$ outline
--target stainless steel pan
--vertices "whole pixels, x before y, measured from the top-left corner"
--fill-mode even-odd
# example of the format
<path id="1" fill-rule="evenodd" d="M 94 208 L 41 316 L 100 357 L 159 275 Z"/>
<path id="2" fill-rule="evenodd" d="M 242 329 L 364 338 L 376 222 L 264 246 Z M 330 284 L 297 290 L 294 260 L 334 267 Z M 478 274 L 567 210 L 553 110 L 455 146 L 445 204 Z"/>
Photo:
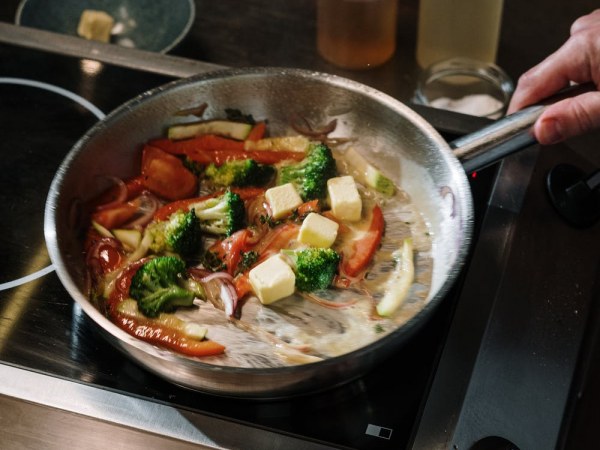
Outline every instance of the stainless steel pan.
<path id="1" fill-rule="evenodd" d="M 69 293 L 98 326 L 111 343 L 148 369 L 175 383 L 215 394 L 242 397 L 281 397 L 335 386 L 361 375 L 379 361 L 388 356 L 419 329 L 441 302 L 460 271 L 468 251 L 472 233 L 473 211 L 470 189 L 464 169 L 456 155 L 460 156 L 469 171 L 533 141 L 527 130 L 542 108 L 535 108 L 496 123 L 490 128 L 456 142 L 454 151 L 430 124 L 405 105 L 386 95 L 366 86 L 335 76 L 293 69 L 254 68 L 215 72 L 177 81 L 144 94 L 124 104 L 88 131 L 72 149 L 60 167 L 51 186 L 46 205 L 45 234 L 50 256 L 60 279 Z M 224 108 L 236 108 L 268 119 L 273 134 L 290 132 L 287 119 L 292 111 L 317 123 L 325 123 L 334 118 L 339 119 L 336 134 L 358 137 L 362 148 L 369 149 L 379 166 L 410 194 L 430 222 L 433 233 L 434 270 L 431 291 L 426 306 L 402 327 L 374 343 L 345 355 L 315 363 L 272 369 L 249 369 L 218 367 L 158 349 L 123 332 L 99 312 L 85 294 L 85 268 L 78 205 L 97 194 L 94 177 L 109 174 L 125 178 L 134 174 L 138 166 L 139 144 L 164 132 L 164 128 L 173 120 L 173 113 L 203 102 L 208 102 L 207 116 L 222 114 Z"/>

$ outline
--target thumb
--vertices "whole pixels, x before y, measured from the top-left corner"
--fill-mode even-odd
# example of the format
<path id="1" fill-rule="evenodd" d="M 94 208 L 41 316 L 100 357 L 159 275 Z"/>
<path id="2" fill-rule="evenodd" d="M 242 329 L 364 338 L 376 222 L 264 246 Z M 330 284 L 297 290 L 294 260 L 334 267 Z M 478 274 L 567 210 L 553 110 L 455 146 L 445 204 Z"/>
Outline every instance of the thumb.
<path id="1" fill-rule="evenodd" d="M 600 128 L 600 93 L 599 91 L 582 94 L 576 97 L 563 100 L 547 107 L 535 123 L 533 130 L 534 135 L 538 142 L 544 145 L 560 142 L 568 138 L 583 134 L 594 129 Z"/>

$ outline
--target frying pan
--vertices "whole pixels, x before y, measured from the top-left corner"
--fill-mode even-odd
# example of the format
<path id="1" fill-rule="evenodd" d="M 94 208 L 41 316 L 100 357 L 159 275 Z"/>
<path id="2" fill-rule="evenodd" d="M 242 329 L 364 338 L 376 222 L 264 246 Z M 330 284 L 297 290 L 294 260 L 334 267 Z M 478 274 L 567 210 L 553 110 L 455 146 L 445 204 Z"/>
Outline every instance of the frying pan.
<path id="1" fill-rule="evenodd" d="M 295 69 L 252 68 L 219 71 L 178 80 L 143 94 L 122 105 L 93 127 L 76 143 L 60 166 L 51 185 L 46 205 L 44 231 L 50 257 L 64 287 L 112 344 L 146 368 L 174 383 L 213 394 L 249 398 L 269 398 L 284 397 L 328 388 L 345 383 L 365 373 L 376 363 L 389 356 L 426 322 L 456 280 L 469 250 L 473 224 L 473 204 L 466 172 L 485 165 L 533 141 L 528 129 L 543 108 L 539 106 L 508 117 L 477 133 L 464 137 L 450 145 L 425 120 L 404 104 L 374 89 L 338 76 Z M 85 225 L 79 206 L 99 193 L 94 178 L 108 174 L 122 178 L 133 176 L 139 166 L 139 145 L 149 139 L 163 135 L 165 127 L 174 121 L 173 113 L 206 102 L 209 106 L 205 113 L 208 118 L 222 116 L 224 108 L 234 108 L 268 120 L 272 135 L 289 134 L 291 130 L 287 121 L 290 111 L 323 125 L 335 117 L 339 121 L 335 135 L 358 137 L 358 146 L 403 189 L 410 195 L 430 224 L 432 235 L 433 273 L 431 287 L 425 306 L 401 327 L 367 346 L 343 355 L 310 364 L 263 369 L 216 366 L 160 349 L 133 337 L 118 328 L 99 311 L 86 294 L 82 235 Z"/>

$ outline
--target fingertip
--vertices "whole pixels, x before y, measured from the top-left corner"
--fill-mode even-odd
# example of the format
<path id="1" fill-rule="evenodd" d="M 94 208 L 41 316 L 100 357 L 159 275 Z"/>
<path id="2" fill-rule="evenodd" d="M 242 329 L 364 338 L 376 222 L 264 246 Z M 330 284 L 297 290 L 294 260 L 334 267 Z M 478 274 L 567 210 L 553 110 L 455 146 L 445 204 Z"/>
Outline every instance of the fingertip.
<path id="1" fill-rule="evenodd" d="M 551 117 L 547 118 L 541 117 L 536 123 L 534 127 L 534 134 L 538 142 L 543 145 L 549 145 L 561 142 L 565 139 L 565 134 L 561 122 L 555 118 Z"/>

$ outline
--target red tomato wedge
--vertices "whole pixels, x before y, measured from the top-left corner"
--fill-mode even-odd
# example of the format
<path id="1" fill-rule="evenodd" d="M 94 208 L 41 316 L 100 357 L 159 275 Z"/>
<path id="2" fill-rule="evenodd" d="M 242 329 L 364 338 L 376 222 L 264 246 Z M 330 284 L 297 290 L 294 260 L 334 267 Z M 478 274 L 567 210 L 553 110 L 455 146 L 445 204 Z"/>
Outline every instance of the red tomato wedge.
<path id="1" fill-rule="evenodd" d="M 228 273 L 232 275 L 235 273 L 243 252 L 247 251 L 251 248 L 247 241 L 251 235 L 251 231 L 247 229 L 243 229 L 234 233 L 230 236 L 217 242 L 208 249 L 217 255 L 226 265 Z"/>
<path id="2" fill-rule="evenodd" d="M 269 230 L 266 235 L 251 249 L 259 253 L 259 261 L 262 261 L 272 254 L 284 248 L 288 248 L 291 241 L 296 238 L 300 229 L 300 225 L 294 223 L 288 222 Z"/>
<path id="3" fill-rule="evenodd" d="M 176 200 L 190 197 L 196 193 L 198 186 L 198 181 L 195 175 L 185 167 L 180 159 L 158 148 L 146 145 L 144 148 L 142 156 L 142 169 L 143 183 L 150 191 L 159 196 L 168 200 Z"/>
<path id="4" fill-rule="evenodd" d="M 138 210 L 137 206 L 131 203 L 122 203 L 110 208 L 103 209 L 95 212 L 91 215 L 93 220 L 109 230 L 121 226 L 127 222 L 135 215 Z"/>
<path id="5" fill-rule="evenodd" d="M 220 192 L 216 192 L 204 196 L 188 198 L 169 203 L 159 208 L 154 214 L 153 218 L 160 221 L 165 220 L 172 214 L 180 210 L 187 211 L 189 210 L 191 205 L 220 195 Z"/>
<path id="6" fill-rule="evenodd" d="M 363 237 L 352 244 L 352 248 L 349 254 L 344 254 L 341 266 L 341 270 L 344 275 L 351 277 L 355 277 L 366 268 L 380 244 L 385 226 L 383 214 L 380 207 L 377 204 L 373 209 L 372 216 L 369 228 Z"/>

